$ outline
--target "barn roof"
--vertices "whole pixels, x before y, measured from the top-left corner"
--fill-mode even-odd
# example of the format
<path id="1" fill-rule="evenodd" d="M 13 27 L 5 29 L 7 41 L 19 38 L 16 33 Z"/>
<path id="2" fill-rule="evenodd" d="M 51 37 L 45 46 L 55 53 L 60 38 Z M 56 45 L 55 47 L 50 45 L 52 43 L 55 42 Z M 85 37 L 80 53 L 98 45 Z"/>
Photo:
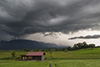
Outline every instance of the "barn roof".
<path id="1" fill-rule="evenodd" d="M 46 54 L 43 52 L 29 52 L 25 55 L 28 56 L 42 56 Z"/>

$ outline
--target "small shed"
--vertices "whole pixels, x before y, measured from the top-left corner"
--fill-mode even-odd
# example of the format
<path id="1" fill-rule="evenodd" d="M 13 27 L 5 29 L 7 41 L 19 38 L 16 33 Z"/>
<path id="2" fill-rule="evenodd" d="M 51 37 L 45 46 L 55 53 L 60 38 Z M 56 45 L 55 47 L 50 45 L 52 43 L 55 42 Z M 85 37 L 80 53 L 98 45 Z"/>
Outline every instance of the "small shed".
<path id="1" fill-rule="evenodd" d="M 42 61 L 46 58 L 44 57 L 45 53 L 43 52 L 29 52 L 25 55 L 21 55 L 21 60 L 27 60 L 25 61 L 29 60 L 33 60 Z"/>

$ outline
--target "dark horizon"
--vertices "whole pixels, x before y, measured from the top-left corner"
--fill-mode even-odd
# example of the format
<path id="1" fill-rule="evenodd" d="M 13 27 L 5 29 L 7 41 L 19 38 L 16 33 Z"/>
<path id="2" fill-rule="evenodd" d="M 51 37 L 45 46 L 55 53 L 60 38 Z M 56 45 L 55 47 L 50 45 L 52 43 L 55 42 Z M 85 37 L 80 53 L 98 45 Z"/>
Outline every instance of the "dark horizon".
<path id="1" fill-rule="evenodd" d="M 59 46 L 55 44 L 50 43 L 46 43 L 40 42 L 29 40 L 19 39 L 15 39 L 17 40 L 5 41 L 0 41 L 0 50 L 18 50 L 22 49 L 20 50 L 25 49 L 52 49 L 56 48 L 54 49 L 59 48 L 64 48 L 68 46 L 63 46 L 59 45 Z"/>

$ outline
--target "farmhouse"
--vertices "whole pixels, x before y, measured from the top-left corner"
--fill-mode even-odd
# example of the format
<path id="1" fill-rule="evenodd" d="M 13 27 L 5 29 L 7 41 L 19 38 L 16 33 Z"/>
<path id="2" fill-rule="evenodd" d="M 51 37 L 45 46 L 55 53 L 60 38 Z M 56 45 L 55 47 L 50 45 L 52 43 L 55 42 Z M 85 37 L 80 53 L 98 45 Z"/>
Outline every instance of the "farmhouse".
<path id="1" fill-rule="evenodd" d="M 29 52 L 25 55 L 21 55 L 21 60 L 27 60 L 25 61 L 30 60 L 35 60 L 42 61 L 46 58 L 44 57 L 45 53 L 43 52 Z"/>

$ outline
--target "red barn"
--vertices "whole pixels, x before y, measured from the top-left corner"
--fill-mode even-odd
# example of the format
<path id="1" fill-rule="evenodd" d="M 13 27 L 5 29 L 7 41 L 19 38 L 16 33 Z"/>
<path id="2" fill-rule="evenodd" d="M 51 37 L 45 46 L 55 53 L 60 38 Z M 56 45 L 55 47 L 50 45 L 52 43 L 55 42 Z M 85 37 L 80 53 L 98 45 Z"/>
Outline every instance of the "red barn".
<path id="1" fill-rule="evenodd" d="M 29 52 L 25 55 L 21 55 L 21 60 L 39 60 L 43 61 L 45 58 L 44 57 L 45 53 L 43 52 Z"/>

